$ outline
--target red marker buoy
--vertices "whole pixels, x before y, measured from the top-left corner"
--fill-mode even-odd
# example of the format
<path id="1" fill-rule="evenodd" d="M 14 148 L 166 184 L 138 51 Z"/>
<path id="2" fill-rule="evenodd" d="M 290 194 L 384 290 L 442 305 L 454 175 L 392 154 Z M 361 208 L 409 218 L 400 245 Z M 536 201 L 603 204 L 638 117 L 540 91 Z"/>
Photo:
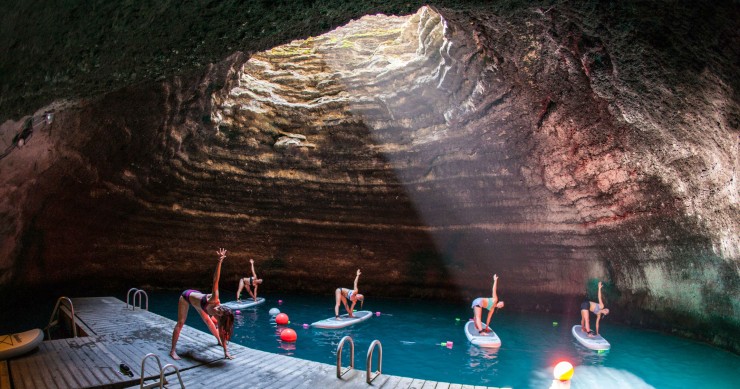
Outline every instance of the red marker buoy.
<path id="1" fill-rule="evenodd" d="M 278 325 L 287 325 L 289 320 L 288 315 L 284 313 L 281 313 L 277 315 L 275 320 Z"/>
<path id="2" fill-rule="evenodd" d="M 285 329 L 280 332 L 280 337 L 282 341 L 289 342 L 294 342 L 297 340 L 297 336 L 296 332 L 292 329 L 288 328 Z"/>

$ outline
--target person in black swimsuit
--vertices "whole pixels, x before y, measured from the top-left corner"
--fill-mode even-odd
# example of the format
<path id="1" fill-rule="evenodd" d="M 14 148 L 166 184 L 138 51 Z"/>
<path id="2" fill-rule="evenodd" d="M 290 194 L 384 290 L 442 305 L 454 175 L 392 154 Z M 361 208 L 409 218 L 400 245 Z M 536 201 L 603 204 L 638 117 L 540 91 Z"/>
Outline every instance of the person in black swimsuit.
<path id="1" fill-rule="evenodd" d="M 199 291 L 190 289 L 183 292 L 179 298 L 178 307 L 178 319 L 173 331 L 170 355 L 173 359 L 177 360 L 181 359 L 176 352 L 176 346 L 181 330 L 185 323 L 191 305 L 195 308 L 213 335 L 217 338 L 218 342 L 223 348 L 225 358 L 234 359 L 228 352 L 227 345 L 233 331 L 234 319 L 234 315 L 229 308 L 221 305 L 219 298 L 219 293 L 218 286 L 222 263 L 226 256 L 227 251 L 222 248 L 217 251 L 219 255 L 218 264 L 214 276 L 212 294 L 205 294 Z M 218 322 L 218 327 L 217 329 L 210 317 L 216 317 Z"/>
<path id="2" fill-rule="evenodd" d="M 246 289 L 246 290 L 253 299 L 255 301 L 257 301 L 257 291 L 258 285 L 262 284 L 262 279 L 257 278 L 254 266 L 254 260 L 250 258 L 251 269 L 252 273 L 252 277 L 248 277 L 240 278 L 239 283 L 238 290 L 236 296 L 237 301 L 241 302 L 240 298 L 242 289 Z"/>
<path id="3" fill-rule="evenodd" d="M 609 309 L 605 307 L 602 297 L 602 282 L 598 282 L 598 303 L 587 300 L 583 301 L 580 306 L 581 316 L 581 330 L 587 333 L 589 337 L 594 337 L 594 335 L 599 335 L 599 325 L 602 315 L 609 315 Z M 593 312 L 596 316 L 595 333 L 590 327 L 590 312 Z"/>

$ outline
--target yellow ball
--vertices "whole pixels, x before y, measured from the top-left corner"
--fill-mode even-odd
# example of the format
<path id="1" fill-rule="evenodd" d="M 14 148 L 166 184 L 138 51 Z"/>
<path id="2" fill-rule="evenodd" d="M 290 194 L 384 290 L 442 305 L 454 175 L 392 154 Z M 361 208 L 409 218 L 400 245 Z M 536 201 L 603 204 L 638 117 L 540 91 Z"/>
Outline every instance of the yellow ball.
<path id="1" fill-rule="evenodd" d="M 555 367 L 553 373 L 555 379 L 562 381 L 569 381 L 572 377 L 574 372 L 574 368 L 570 362 L 564 361 L 560 361 Z"/>

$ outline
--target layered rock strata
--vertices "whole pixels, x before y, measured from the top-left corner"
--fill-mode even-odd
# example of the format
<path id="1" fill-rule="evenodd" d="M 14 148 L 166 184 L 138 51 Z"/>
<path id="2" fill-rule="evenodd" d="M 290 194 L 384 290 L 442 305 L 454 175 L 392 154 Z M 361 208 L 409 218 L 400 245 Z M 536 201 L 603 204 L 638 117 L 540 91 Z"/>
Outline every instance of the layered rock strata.
<path id="1" fill-rule="evenodd" d="M 408 17 L 367 16 L 321 36 L 300 40 L 249 57 L 238 53 L 195 78 L 178 78 L 159 84 L 133 87 L 63 109 L 26 144 L 3 160 L 4 284 L 41 284 L 83 279 L 165 287 L 207 286 L 218 246 L 232 251 L 223 275 L 227 285 L 246 271 L 249 257 L 255 258 L 269 289 L 331 295 L 333 288 L 350 283 L 355 268 L 363 268 L 362 289 L 368 295 L 458 300 L 488 293 L 493 272 L 501 276 L 500 295 L 515 309 L 576 312 L 578 302 L 600 278 L 608 282 L 607 301 L 622 320 L 693 334 L 736 350 L 739 317 L 738 105 L 724 60 L 711 58 L 678 81 L 668 68 L 644 69 L 640 64 L 644 44 L 630 41 L 630 32 L 593 28 L 577 13 L 562 7 L 528 9 L 505 18 L 495 13 L 424 9 Z M 5 123 L 5 135 L 19 124 Z"/>

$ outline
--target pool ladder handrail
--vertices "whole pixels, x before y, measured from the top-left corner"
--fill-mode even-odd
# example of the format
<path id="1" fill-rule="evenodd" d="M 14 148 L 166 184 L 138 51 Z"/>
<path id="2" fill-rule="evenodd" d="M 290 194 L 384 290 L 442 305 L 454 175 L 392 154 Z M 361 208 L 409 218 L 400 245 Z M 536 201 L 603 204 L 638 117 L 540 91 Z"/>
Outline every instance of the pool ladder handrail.
<path id="1" fill-rule="evenodd" d="M 159 387 L 161 389 L 168 383 L 165 379 L 165 373 L 169 368 L 173 369 L 177 375 L 178 380 L 180 384 L 180 387 L 184 389 L 185 387 L 181 377 L 179 369 L 173 364 L 167 364 L 162 368 L 161 362 L 159 356 L 153 353 L 147 353 L 142 360 L 141 366 L 140 379 L 140 389 L 150 389 L 155 387 Z M 144 375 L 145 362 L 152 356 L 156 361 L 159 368 L 160 373 L 159 382 L 155 382 L 148 384 L 144 385 Z"/>
<path id="2" fill-rule="evenodd" d="M 353 339 L 349 336 L 344 336 L 340 341 L 337 348 L 337 378 L 340 378 L 354 368 L 354 344 Z M 350 345 L 350 366 L 343 371 L 342 370 L 341 361 L 343 346 L 346 341 L 349 341 Z"/>
<path id="3" fill-rule="evenodd" d="M 138 304 L 138 308 L 141 309 L 142 299 L 142 294 L 146 298 L 145 302 L 145 310 L 149 311 L 148 310 L 148 295 L 144 290 L 136 288 L 132 288 L 127 292 L 126 303 L 126 310 L 129 306 L 129 302 L 131 302 L 131 308 L 133 311 L 137 307 L 136 300 L 137 296 L 139 297 Z M 134 292 L 133 299 L 130 300 L 130 296 L 132 291 Z"/>
<path id="4" fill-rule="evenodd" d="M 52 340 L 50 330 L 54 326 L 59 325 L 59 310 L 61 303 L 66 301 L 71 312 L 71 316 L 73 333 L 73 337 L 76 338 L 77 336 L 77 325 L 76 327 L 74 308 L 71 299 L 65 296 L 61 296 L 63 297 L 58 298 L 52 313 L 48 324 L 45 329 L 47 333 L 48 340 Z M 56 314 L 56 319 L 54 318 Z"/>
<path id="5" fill-rule="evenodd" d="M 369 347 L 367 354 L 366 365 L 366 380 L 367 384 L 371 384 L 371 382 L 382 374 L 382 343 L 378 340 L 374 340 Z M 378 359 L 378 370 L 371 374 L 373 352 L 376 346 L 380 347 L 379 348 Z"/>
<path id="6" fill-rule="evenodd" d="M 341 379 L 344 375 L 354 368 L 354 343 L 351 336 L 344 336 L 340 341 L 337 347 L 337 378 Z M 382 374 L 382 345 L 380 341 L 376 339 L 370 345 L 367 353 L 366 366 L 366 383 L 369 384 Z M 342 369 L 341 362 L 343 346 L 348 340 L 350 344 L 350 366 L 343 371 Z M 372 364 L 372 359 L 374 352 L 375 346 L 379 347 L 378 360 L 378 370 L 371 374 Z"/>

